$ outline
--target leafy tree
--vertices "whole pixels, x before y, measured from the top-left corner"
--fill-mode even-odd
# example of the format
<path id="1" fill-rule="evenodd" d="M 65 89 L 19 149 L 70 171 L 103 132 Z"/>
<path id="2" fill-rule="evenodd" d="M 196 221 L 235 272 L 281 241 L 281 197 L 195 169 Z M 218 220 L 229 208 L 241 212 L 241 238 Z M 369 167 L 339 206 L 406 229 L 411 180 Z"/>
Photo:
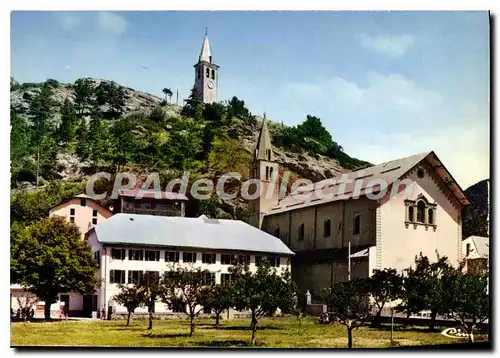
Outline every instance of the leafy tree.
<path id="1" fill-rule="evenodd" d="M 166 100 L 168 104 L 168 98 L 172 98 L 170 97 L 174 94 L 173 93 L 169 88 L 163 88 L 162 92 L 165 96 L 165 100 Z"/>
<path id="2" fill-rule="evenodd" d="M 56 88 L 60 86 L 60 84 L 57 80 L 53 79 L 48 79 L 44 82 L 48 85 L 54 87 L 52 88 Z"/>
<path id="3" fill-rule="evenodd" d="M 11 237 L 11 283 L 16 283 L 21 285 L 31 292 L 35 294 L 45 302 L 45 320 L 50 319 L 50 305 L 56 302 L 59 294 L 73 292 L 84 294 L 94 292 L 95 288 L 99 283 L 96 278 L 97 263 L 86 241 L 81 240 L 81 234 L 78 228 L 73 224 L 67 223 L 63 217 L 55 216 L 53 217 L 45 218 L 21 230 L 16 231 L 17 235 Z"/>
<path id="4" fill-rule="evenodd" d="M 363 325 L 366 320 L 370 315 L 372 308 L 370 301 L 369 284 L 367 279 L 351 279 L 353 280 L 342 282 L 335 282 L 331 288 L 322 290 L 322 295 L 327 304 L 329 309 L 329 313 L 347 328 L 348 340 L 348 348 L 352 348 L 353 342 L 352 335 L 352 331 Z"/>
<path id="5" fill-rule="evenodd" d="M 233 306 L 233 301 L 230 286 L 216 284 L 212 284 L 201 289 L 200 298 L 201 296 L 200 304 L 205 307 L 209 307 L 215 314 L 215 326 L 218 327 L 220 319 L 220 316 L 224 310 L 226 310 Z"/>
<path id="6" fill-rule="evenodd" d="M 37 185 L 38 187 L 41 163 L 45 168 L 50 169 L 55 161 L 54 144 L 51 136 L 52 128 L 51 122 L 53 115 L 55 103 L 52 97 L 53 95 L 53 88 L 49 85 L 45 83 L 41 88 L 40 92 L 30 101 L 29 114 L 33 123 L 33 127 L 31 131 L 31 136 L 32 144 L 36 152 L 36 175 Z"/>
<path id="7" fill-rule="evenodd" d="M 130 162 L 135 151 L 135 140 L 133 131 L 135 130 L 136 126 L 134 122 L 134 117 L 128 116 L 114 122 L 110 129 L 110 132 L 112 140 L 111 148 L 113 153 L 112 158 L 113 163 L 116 167 L 116 171 L 118 172 L 122 166 Z"/>
<path id="8" fill-rule="evenodd" d="M 89 127 L 85 119 L 81 119 L 78 127 L 76 131 L 77 145 L 76 154 L 82 159 L 87 159 L 90 155 L 91 151 L 91 147 L 89 131 Z"/>
<path id="9" fill-rule="evenodd" d="M 118 85 L 114 82 L 102 81 L 97 87 L 95 91 L 96 101 L 97 106 L 102 106 L 106 105 L 110 108 L 104 113 L 105 119 L 116 119 L 121 117 L 124 111 L 125 103 L 125 95 L 123 87 Z M 100 115 L 97 112 L 96 115 Z"/>
<path id="10" fill-rule="evenodd" d="M 227 106 L 227 115 L 229 118 L 236 117 L 242 119 L 250 119 L 251 115 L 250 111 L 246 108 L 245 103 L 243 100 L 239 100 L 236 96 L 233 96 L 227 103 L 226 108 Z"/>
<path id="11" fill-rule="evenodd" d="M 204 215 L 210 218 L 217 218 L 218 212 L 218 200 L 216 196 L 212 195 L 209 199 L 196 201 L 198 205 L 197 207 L 196 216 L 199 216 Z"/>
<path id="12" fill-rule="evenodd" d="M 88 143 L 89 141 L 90 148 L 90 155 L 89 157 L 96 166 L 101 160 L 106 159 L 107 153 L 107 129 L 102 120 L 98 118 L 90 120 Z"/>
<path id="13" fill-rule="evenodd" d="M 443 278 L 443 285 L 447 289 L 445 306 L 447 307 L 447 313 L 458 323 L 465 329 L 469 336 L 469 341 L 473 343 L 473 332 L 478 325 L 486 321 L 489 317 L 489 307 L 490 298 L 488 292 L 488 273 L 477 274 L 463 273 L 461 268 L 452 272 L 447 272 Z"/>
<path id="14" fill-rule="evenodd" d="M 265 315 L 273 314 L 278 308 L 285 312 L 289 312 L 293 309 L 297 289 L 288 270 L 286 270 L 280 275 L 276 269 L 272 269 L 267 261 L 265 259 L 258 265 L 256 273 L 252 273 L 247 266 L 238 265 L 229 269 L 234 276 L 232 284 L 232 292 L 236 309 L 241 310 L 246 309 L 250 310 L 252 315 L 251 324 L 252 335 L 251 342 L 253 346 L 256 341 L 256 332 L 259 318 Z"/>
<path id="15" fill-rule="evenodd" d="M 374 327 L 380 327 L 381 313 L 386 303 L 396 300 L 401 296 L 402 278 L 395 269 L 386 269 L 382 270 L 375 270 L 368 283 L 370 292 L 378 310 L 372 325 Z"/>
<path id="16" fill-rule="evenodd" d="M 211 273 L 207 270 L 201 270 L 201 268 L 187 267 L 181 267 L 177 266 L 164 274 L 162 282 L 164 286 L 161 296 L 163 302 L 167 303 L 171 307 L 177 304 L 181 304 L 187 306 L 186 314 L 190 320 L 190 337 L 195 333 L 195 319 L 203 309 L 200 305 L 202 301 L 201 295 L 203 287 L 210 283 L 205 279 Z"/>
<path id="17" fill-rule="evenodd" d="M 209 168 L 215 172 L 213 173 L 217 176 L 230 172 L 238 172 L 246 177 L 251 163 L 251 157 L 249 152 L 245 150 L 237 140 L 220 137 L 216 137 L 213 142 L 212 149 L 208 157 L 209 163 Z"/>
<path id="18" fill-rule="evenodd" d="M 437 253 L 437 261 L 431 263 L 428 258 L 421 253 L 415 260 L 415 270 L 411 267 L 406 270 L 403 287 L 407 292 L 403 293 L 402 302 L 402 307 L 406 308 L 407 314 L 420 312 L 422 310 L 430 310 L 431 314 L 429 325 L 429 329 L 433 330 L 435 325 L 437 314 L 446 314 L 446 308 L 444 299 L 447 289 L 443 282 L 442 277 L 453 269 L 446 256 L 441 257 Z"/>
<path id="19" fill-rule="evenodd" d="M 165 153 L 171 167 L 181 170 L 188 170 L 196 166 L 196 161 L 203 152 L 202 143 L 203 124 L 199 124 L 196 120 L 190 119 L 186 119 L 176 123 L 171 133 L 170 145 L 166 148 Z"/>
<path id="20" fill-rule="evenodd" d="M 83 192 L 86 183 L 84 181 L 80 182 L 74 182 L 55 180 L 37 191 L 21 190 L 12 191 L 10 199 L 10 213 L 11 223 L 17 222 L 25 226 L 47 217 L 50 208 Z"/>
<path id="21" fill-rule="evenodd" d="M 94 94 L 95 90 L 93 81 L 87 78 L 81 78 L 76 80 L 74 85 L 75 97 L 75 106 L 78 115 L 81 120 L 85 115 L 90 113 L 94 106 Z"/>
<path id="22" fill-rule="evenodd" d="M 11 163 L 11 169 L 12 179 L 16 180 L 23 171 L 27 171 L 32 174 L 30 170 L 31 162 L 29 156 L 32 151 L 29 141 L 29 127 L 27 121 L 16 113 L 12 108 L 10 113 L 11 117 L 10 153 Z"/>
<path id="23" fill-rule="evenodd" d="M 145 300 L 144 297 L 144 291 L 139 288 L 135 284 L 130 286 L 120 284 L 118 287 L 121 291 L 112 298 L 121 305 L 127 308 L 128 313 L 126 326 L 130 326 L 129 325 L 130 318 L 132 313 L 134 313 L 135 309 L 143 305 Z"/>
<path id="24" fill-rule="evenodd" d="M 75 138 L 78 127 L 78 120 L 76 111 L 74 106 L 67 98 L 63 104 L 60 110 L 61 116 L 61 123 L 58 129 L 57 134 L 58 140 L 62 143 L 66 143 L 74 140 Z"/>
<path id="25" fill-rule="evenodd" d="M 192 87 L 190 95 L 186 101 L 186 103 L 182 110 L 181 115 L 192 118 L 199 121 L 199 120 L 203 119 L 203 110 L 204 106 L 201 100 L 201 94 L 195 86 Z"/>
<path id="26" fill-rule="evenodd" d="M 115 84 L 116 83 L 112 82 L 109 91 L 109 96 L 108 103 L 110 107 L 109 113 L 111 118 L 115 119 L 122 116 L 125 108 L 125 93 L 123 87 Z"/>
<path id="27" fill-rule="evenodd" d="M 149 116 L 149 119 L 154 122 L 158 123 L 162 123 L 165 119 L 165 113 L 161 106 L 156 106 L 151 112 Z"/>
<path id="28" fill-rule="evenodd" d="M 150 330 L 152 329 L 154 308 L 156 301 L 160 298 L 163 293 L 164 289 L 161 282 L 160 283 L 160 278 L 157 272 L 149 272 L 147 271 L 144 275 L 141 281 L 137 284 L 138 294 L 140 294 L 143 299 L 143 304 L 148 307 L 149 319 L 149 324 L 147 329 Z"/>

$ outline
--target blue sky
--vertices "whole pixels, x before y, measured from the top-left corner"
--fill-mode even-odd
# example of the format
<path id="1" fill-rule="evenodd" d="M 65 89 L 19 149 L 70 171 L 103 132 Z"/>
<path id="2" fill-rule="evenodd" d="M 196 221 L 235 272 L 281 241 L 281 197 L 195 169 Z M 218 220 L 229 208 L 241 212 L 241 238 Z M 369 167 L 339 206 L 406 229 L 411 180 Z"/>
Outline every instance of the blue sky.
<path id="1" fill-rule="evenodd" d="M 235 95 L 244 100 L 253 114 L 261 114 L 265 111 L 270 119 L 292 125 L 300 123 L 308 113 L 319 116 L 336 141 L 352 156 L 376 163 L 433 149 L 463 188 L 489 177 L 489 20 L 487 12 L 175 12 L 13 12 L 11 16 L 11 75 L 21 82 L 39 82 L 51 77 L 67 83 L 82 77 L 104 78 L 161 96 L 161 88 L 179 89 L 181 99 L 187 97 L 194 80 L 194 65 L 197 61 L 206 25 L 208 29 L 214 62 L 220 65 L 218 100 L 225 100 Z"/>

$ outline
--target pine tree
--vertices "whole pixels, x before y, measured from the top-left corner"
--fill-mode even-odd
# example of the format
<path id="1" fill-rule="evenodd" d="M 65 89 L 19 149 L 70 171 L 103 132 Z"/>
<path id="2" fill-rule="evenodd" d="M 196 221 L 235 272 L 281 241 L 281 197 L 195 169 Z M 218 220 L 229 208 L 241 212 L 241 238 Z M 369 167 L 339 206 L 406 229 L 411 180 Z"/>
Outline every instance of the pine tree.
<path id="1" fill-rule="evenodd" d="M 74 141 L 78 127 L 77 123 L 78 123 L 76 110 L 73 104 L 67 99 L 66 99 L 62 106 L 60 110 L 61 116 L 61 123 L 58 129 L 57 135 L 59 143 L 65 144 L 69 142 Z"/>

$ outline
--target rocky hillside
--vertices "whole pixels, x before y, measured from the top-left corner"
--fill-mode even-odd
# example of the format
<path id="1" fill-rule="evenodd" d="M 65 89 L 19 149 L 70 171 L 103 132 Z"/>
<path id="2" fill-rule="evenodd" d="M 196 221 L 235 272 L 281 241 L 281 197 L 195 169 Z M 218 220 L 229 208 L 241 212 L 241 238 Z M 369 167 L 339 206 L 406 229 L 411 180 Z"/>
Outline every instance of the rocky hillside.
<path id="1" fill-rule="evenodd" d="M 489 179 L 485 179 L 471 186 L 465 190 L 465 194 L 473 204 L 465 208 L 462 214 L 462 237 L 464 239 L 472 235 L 481 236 L 489 236 L 489 189 L 490 181 Z"/>
<path id="2" fill-rule="evenodd" d="M 162 103 L 163 99 L 149 93 L 138 91 L 128 87 L 120 86 L 123 90 L 125 99 L 124 115 L 140 112 L 148 112 L 157 106 Z M 40 92 L 43 83 L 26 83 L 20 84 L 12 77 L 10 81 L 11 94 L 10 99 L 11 103 L 11 107 L 20 113 L 27 113 L 30 105 L 28 101 Z M 74 84 L 68 84 L 62 83 L 52 80 L 54 84 L 54 92 L 53 99 L 59 106 L 67 99 L 74 103 L 75 95 Z M 110 84 L 112 81 L 100 79 L 96 79 L 88 78 L 95 87 L 99 86 L 102 82 Z M 99 108 L 104 112 L 108 109 L 105 104 Z"/>
<path id="3" fill-rule="evenodd" d="M 276 160 L 286 169 L 290 170 L 298 176 L 316 181 L 335 176 L 347 170 L 335 159 L 322 155 L 309 153 L 304 151 L 291 151 L 276 147 Z M 161 106 L 167 118 L 180 118 L 182 108 L 166 103 L 163 99 L 151 94 L 115 84 L 123 89 L 124 101 L 123 116 L 149 113 L 155 108 Z M 43 83 L 25 83 L 21 84 L 11 78 L 10 84 L 11 88 L 11 108 L 24 117 L 28 115 L 31 101 L 41 90 Z M 68 179 L 86 176 L 88 163 L 79 159 L 75 154 L 65 151 L 61 151 L 57 154 L 59 178 Z M 60 109 L 65 100 L 75 101 L 75 84 L 60 83 L 55 80 L 46 81 L 52 84 L 53 92 L 52 98 L 56 104 L 53 120 L 56 126 L 61 121 Z M 234 132 L 238 133 L 243 148 L 247 150 L 249 154 L 253 151 L 258 135 L 258 131 L 262 118 L 255 115 L 256 122 L 254 125 L 240 121 L 236 121 Z M 113 83 L 106 80 L 88 78 L 96 88 L 102 83 Z M 98 108 L 103 112 L 109 109 L 107 105 L 102 105 Z M 362 162 L 364 166 L 370 163 Z M 273 126 L 270 133 L 273 134 Z"/>

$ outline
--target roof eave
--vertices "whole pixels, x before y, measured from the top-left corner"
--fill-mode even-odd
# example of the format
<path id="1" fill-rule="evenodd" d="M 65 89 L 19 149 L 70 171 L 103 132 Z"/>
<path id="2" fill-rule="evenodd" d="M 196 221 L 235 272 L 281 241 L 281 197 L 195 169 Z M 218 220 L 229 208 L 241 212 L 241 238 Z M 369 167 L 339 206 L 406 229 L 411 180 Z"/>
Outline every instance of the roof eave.
<path id="1" fill-rule="evenodd" d="M 446 182 L 445 179 L 436 168 L 438 167 L 433 165 L 433 166 L 437 173 L 446 185 L 452 192 L 455 196 L 457 200 L 463 207 L 467 206 L 471 204 L 464 191 L 445 166 L 435 153 L 436 152 L 432 151 L 425 157 L 428 158 L 432 155 L 434 157 L 430 159 L 435 159 L 439 163 L 439 167 L 443 169 L 451 180 L 452 181 Z M 458 191 L 464 198 L 460 198 L 453 189 L 454 186 Z"/>

